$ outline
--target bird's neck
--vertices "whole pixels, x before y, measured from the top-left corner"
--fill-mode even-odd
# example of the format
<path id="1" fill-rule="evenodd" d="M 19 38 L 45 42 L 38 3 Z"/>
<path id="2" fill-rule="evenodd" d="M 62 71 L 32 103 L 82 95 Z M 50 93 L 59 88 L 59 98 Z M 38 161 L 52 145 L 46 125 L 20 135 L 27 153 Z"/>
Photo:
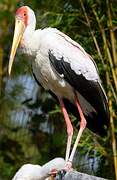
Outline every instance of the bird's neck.
<path id="1" fill-rule="evenodd" d="M 36 33 L 37 31 L 35 29 L 35 24 L 32 24 L 27 26 L 25 31 L 23 35 L 23 37 L 20 44 L 21 49 L 23 52 L 23 53 L 34 56 L 36 52 L 38 47 L 39 47 L 39 41 L 40 33 Z"/>
<path id="2" fill-rule="evenodd" d="M 29 39 L 30 35 L 31 37 L 35 30 L 35 24 L 31 24 L 27 26 L 24 33 L 23 38 L 24 39 L 26 40 Z"/>
<path id="3" fill-rule="evenodd" d="M 32 26 L 27 26 L 23 35 L 20 45 L 21 48 L 24 48 L 26 45 L 28 41 L 29 41 L 33 34 L 35 30 L 36 29 Z"/>

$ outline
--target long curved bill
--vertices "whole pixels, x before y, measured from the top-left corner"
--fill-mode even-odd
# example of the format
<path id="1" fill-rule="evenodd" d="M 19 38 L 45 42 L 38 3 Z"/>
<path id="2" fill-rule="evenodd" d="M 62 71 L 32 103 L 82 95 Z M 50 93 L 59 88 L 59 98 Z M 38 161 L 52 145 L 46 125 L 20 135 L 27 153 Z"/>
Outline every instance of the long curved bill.
<path id="1" fill-rule="evenodd" d="M 11 50 L 9 62 L 8 70 L 9 76 L 11 73 L 11 71 L 14 59 L 16 52 L 17 49 L 20 41 L 22 37 L 25 30 L 25 26 L 24 22 L 20 19 L 16 18 L 15 23 L 15 27 L 13 41 Z"/>

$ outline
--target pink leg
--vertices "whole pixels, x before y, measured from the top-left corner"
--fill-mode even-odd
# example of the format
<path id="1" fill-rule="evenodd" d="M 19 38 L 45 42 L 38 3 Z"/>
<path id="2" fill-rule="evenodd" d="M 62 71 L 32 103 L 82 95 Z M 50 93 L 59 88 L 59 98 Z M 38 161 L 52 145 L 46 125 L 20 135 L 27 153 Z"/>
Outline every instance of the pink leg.
<path id="1" fill-rule="evenodd" d="M 71 153 L 69 160 L 71 163 L 73 160 L 73 158 L 75 154 L 77 147 L 78 144 L 80 140 L 81 136 L 83 132 L 86 127 L 86 125 L 87 123 L 81 108 L 77 97 L 77 95 L 75 92 L 75 103 L 79 112 L 81 120 L 80 123 L 80 127 L 76 140 Z"/>
<path id="2" fill-rule="evenodd" d="M 64 105 L 64 103 L 62 99 L 63 98 L 58 97 L 60 103 L 61 109 L 63 113 L 65 122 L 67 127 L 67 133 L 68 137 L 67 141 L 66 154 L 65 160 L 68 161 L 70 152 L 71 144 L 73 133 L 73 127 L 70 120 L 69 116 Z"/>

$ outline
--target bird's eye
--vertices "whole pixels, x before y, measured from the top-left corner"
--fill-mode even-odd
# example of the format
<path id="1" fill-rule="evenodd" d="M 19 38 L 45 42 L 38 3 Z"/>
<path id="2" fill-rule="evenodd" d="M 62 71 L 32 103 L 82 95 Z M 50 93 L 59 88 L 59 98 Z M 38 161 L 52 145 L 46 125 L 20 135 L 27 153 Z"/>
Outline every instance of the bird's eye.
<path id="1" fill-rule="evenodd" d="M 24 13 L 24 16 L 26 16 L 26 13 Z"/>

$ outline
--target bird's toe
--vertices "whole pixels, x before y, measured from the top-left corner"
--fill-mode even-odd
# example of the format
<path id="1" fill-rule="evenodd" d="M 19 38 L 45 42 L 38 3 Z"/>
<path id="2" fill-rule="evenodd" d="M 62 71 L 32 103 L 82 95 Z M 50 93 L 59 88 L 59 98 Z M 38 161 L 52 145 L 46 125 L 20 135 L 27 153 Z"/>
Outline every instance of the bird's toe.
<path id="1" fill-rule="evenodd" d="M 58 173 L 57 169 L 52 169 L 50 173 L 50 174 L 52 177 L 56 177 L 57 173 Z"/>
<path id="2" fill-rule="evenodd" d="M 67 171 L 67 170 L 64 169 L 59 171 L 58 172 L 56 175 L 55 180 L 64 180 L 65 175 Z"/>
<path id="3" fill-rule="evenodd" d="M 72 171 L 73 170 L 72 167 L 72 162 L 71 161 L 67 161 L 65 165 L 65 170 L 68 171 Z"/>

